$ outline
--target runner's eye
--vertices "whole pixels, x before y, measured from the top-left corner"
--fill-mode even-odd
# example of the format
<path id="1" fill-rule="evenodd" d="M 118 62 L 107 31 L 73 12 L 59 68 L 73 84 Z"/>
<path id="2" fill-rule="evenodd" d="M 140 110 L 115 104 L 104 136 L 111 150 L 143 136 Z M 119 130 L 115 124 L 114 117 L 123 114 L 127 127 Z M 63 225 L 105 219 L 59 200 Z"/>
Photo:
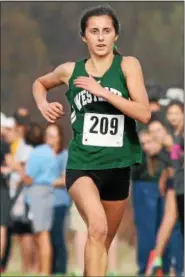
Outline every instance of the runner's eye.
<path id="1" fill-rule="evenodd" d="M 93 34 L 97 34 L 98 33 L 98 29 L 92 29 L 91 32 Z"/>
<path id="2" fill-rule="evenodd" d="M 104 31 L 106 33 L 110 33 L 111 31 L 111 29 L 109 28 L 105 28 Z"/>

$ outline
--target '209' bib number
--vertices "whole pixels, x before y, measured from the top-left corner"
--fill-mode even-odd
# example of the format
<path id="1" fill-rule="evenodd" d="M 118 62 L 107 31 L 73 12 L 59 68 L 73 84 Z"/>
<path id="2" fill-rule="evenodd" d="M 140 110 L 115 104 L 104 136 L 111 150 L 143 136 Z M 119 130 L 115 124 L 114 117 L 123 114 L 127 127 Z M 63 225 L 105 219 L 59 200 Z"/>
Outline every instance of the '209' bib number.
<path id="1" fill-rule="evenodd" d="M 111 118 L 110 123 L 109 120 L 107 117 L 102 117 L 99 122 L 99 118 L 96 116 L 92 116 L 91 119 L 92 122 L 93 120 L 93 124 L 89 131 L 91 133 L 98 134 L 99 131 L 102 135 L 108 134 L 106 133 L 110 132 L 110 134 L 114 135 L 118 133 L 118 124 L 119 122 L 117 118 Z"/>
<path id="2" fill-rule="evenodd" d="M 99 146 L 108 147 L 119 147 L 123 146 L 124 123 L 124 115 L 110 115 L 104 114 L 86 113 L 84 116 L 84 121 L 83 132 L 82 143 L 85 145 Z"/>

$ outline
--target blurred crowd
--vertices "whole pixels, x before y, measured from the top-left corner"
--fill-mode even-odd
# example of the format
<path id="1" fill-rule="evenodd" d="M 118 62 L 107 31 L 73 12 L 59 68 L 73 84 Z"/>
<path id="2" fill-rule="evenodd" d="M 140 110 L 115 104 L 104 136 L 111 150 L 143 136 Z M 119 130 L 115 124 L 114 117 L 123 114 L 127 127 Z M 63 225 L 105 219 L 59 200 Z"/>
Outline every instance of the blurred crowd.
<path id="1" fill-rule="evenodd" d="M 0 265 L 1 271 L 6 271 L 12 247 L 12 237 L 19 242 L 21 252 L 22 272 L 26 273 L 49 274 L 63 274 L 68 272 L 68 263 L 69 259 L 66 233 L 70 230 L 74 231 L 74 263 L 73 270 L 76 275 L 80 275 L 83 271 L 83 253 L 87 232 L 86 228 L 75 206 L 72 202 L 65 187 L 65 170 L 68 154 L 68 150 L 63 145 L 65 131 L 59 123 L 53 124 L 48 124 L 45 128 L 37 122 L 33 122 L 29 110 L 23 107 L 18 109 L 10 117 L 1 112 L 1 117 L 0 190 L 1 215 L 0 226 Z M 172 271 L 179 277 L 184 271 L 183 259 L 184 255 L 183 243 L 184 229 L 184 91 L 179 88 L 170 88 L 166 90 L 153 83 L 148 83 L 147 87 L 152 115 L 149 125 L 137 124 L 140 141 L 143 149 L 143 164 L 133 167 L 132 174 L 130 198 L 132 202 L 137 238 L 136 252 L 137 256 L 138 274 L 145 274 L 150 275 L 154 269 L 160 270 L 166 274 Z M 113 275 L 117 273 L 118 242 L 120 238 L 116 237 L 112 245 L 109 255 L 109 272 Z"/>

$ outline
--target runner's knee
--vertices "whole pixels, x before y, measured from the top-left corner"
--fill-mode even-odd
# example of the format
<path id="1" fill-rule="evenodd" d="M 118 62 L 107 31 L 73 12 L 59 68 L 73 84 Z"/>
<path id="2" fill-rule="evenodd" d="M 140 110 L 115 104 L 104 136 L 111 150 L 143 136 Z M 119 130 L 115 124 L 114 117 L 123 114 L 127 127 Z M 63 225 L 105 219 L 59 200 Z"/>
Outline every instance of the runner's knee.
<path id="1" fill-rule="evenodd" d="M 108 228 L 106 219 L 107 218 L 103 219 L 99 217 L 100 218 L 95 218 L 89 222 L 88 231 L 88 235 L 89 239 L 90 239 L 94 240 L 98 242 L 105 243 L 107 236 L 108 232 Z"/>

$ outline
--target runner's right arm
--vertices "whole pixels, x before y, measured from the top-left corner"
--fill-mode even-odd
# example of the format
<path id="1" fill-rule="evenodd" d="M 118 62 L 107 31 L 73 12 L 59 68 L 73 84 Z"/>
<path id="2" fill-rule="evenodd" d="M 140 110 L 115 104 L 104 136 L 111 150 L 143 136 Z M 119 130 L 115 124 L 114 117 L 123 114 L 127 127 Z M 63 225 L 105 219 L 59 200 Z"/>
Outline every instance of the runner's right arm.
<path id="1" fill-rule="evenodd" d="M 33 84 L 33 96 L 36 102 L 38 108 L 42 114 L 45 119 L 50 122 L 53 123 L 63 115 L 64 115 L 63 107 L 60 103 L 56 102 L 50 103 L 47 100 L 47 94 L 48 90 L 61 85 L 64 84 L 68 85 L 68 82 L 72 73 L 74 69 L 75 63 L 71 62 L 68 62 L 57 67 L 54 71 L 36 79 L 34 83 Z"/>

